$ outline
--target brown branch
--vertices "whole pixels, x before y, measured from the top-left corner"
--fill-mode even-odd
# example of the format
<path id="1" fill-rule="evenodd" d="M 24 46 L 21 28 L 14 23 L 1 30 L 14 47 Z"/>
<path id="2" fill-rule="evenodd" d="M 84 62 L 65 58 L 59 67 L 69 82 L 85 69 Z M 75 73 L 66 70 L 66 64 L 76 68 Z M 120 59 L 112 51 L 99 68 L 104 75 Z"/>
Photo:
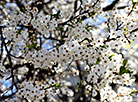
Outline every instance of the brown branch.
<path id="1" fill-rule="evenodd" d="M 128 16 L 132 13 L 134 8 L 136 4 L 137 3 L 133 3 L 133 5 L 130 12 L 129 11 Z"/>
<path id="2" fill-rule="evenodd" d="M 119 0 L 115 0 L 112 2 L 113 3 L 103 8 L 103 11 L 107 11 L 112 10 L 115 5 L 119 2 Z"/>
<path id="3" fill-rule="evenodd" d="M 134 32 L 138 31 L 138 28 L 134 29 L 131 31 L 130 30 L 130 34 Z"/>

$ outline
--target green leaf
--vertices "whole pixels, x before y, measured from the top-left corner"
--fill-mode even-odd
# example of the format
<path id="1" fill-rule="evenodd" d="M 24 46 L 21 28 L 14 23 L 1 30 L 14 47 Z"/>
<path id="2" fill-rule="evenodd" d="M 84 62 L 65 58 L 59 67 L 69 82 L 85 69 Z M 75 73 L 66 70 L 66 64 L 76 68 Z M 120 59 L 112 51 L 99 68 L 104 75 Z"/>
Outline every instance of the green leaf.
<path id="1" fill-rule="evenodd" d="M 17 12 L 17 15 L 21 14 L 17 11 L 16 12 Z"/>
<path id="2" fill-rule="evenodd" d="M 85 28 L 88 32 L 89 31 L 93 29 L 93 27 L 94 26 L 90 25 L 87 24 Z"/>
<path id="3" fill-rule="evenodd" d="M 96 61 L 96 64 L 99 64 L 101 60 L 99 56 Z"/>
<path id="4" fill-rule="evenodd" d="M 121 66 L 120 69 L 119 75 L 120 73 L 120 75 L 124 74 L 126 70 L 124 66 Z"/>
<path id="5" fill-rule="evenodd" d="M 134 93 L 138 92 L 137 90 L 133 89 L 132 88 L 132 93 Z"/>
<path id="6" fill-rule="evenodd" d="M 64 28 L 62 27 L 57 27 L 57 30 L 60 31 L 64 31 Z"/>
<path id="7" fill-rule="evenodd" d="M 133 96 L 133 93 L 130 93 L 130 96 Z"/>
<path id="8" fill-rule="evenodd" d="M 132 97 L 133 93 L 138 93 L 138 91 L 136 89 L 132 89 L 132 92 L 130 94 Z"/>
<path id="9" fill-rule="evenodd" d="M 57 84 L 56 82 L 55 86 L 59 88 L 61 87 L 61 84 Z"/>
<path id="10" fill-rule="evenodd" d="M 33 48 L 32 45 L 28 45 L 27 47 L 29 48 Z"/>
<path id="11" fill-rule="evenodd" d="M 59 54 L 59 46 L 56 46 L 56 49 Z"/>
<path id="12" fill-rule="evenodd" d="M 80 19 L 78 19 L 78 22 L 81 23 L 83 21 Z"/>
<path id="13" fill-rule="evenodd" d="M 57 18 L 62 15 L 59 13 L 61 12 L 60 9 L 57 13 Z"/>
<path id="14" fill-rule="evenodd" d="M 125 59 L 123 61 L 123 66 L 126 66 L 127 62 L 129 61 Z"/>
<path id="15" fill-rule="evenodd" d="M 66 43 L 65 42 L 64 38 L 61 38 L 60 43 L 62 44 Z"/>
<path id="16" fill-rule="evenodd" d="M 19 29 L 15 32 L 18 34 L 21 34 L 21 31 L 23 30 Z"/>
<path id="17" fill-rule="evenodd" d="M 38 43 L 35 43 L 31 45 L 28 45 L 28 48 L 36 48 L 37 44 Z"/>
<path id="18" fill-rule="evenodd" d="M 126 73 L 129 73 L 130 75 L 134 72 L 129 69 L 126 69 Z"/>
<path id="19" fill-rule="evenodd" d="M 116 56 L 113 54 L 109 56 L 110 61 L 111 61 L 113 56 Z"/>
<path id="20" fill-rule="evenodd" d="M 132 3 L 133 5 L 138 3 L 138 2 L 134 2 L 134 0 L 132 0 Z"/>
<path id="21" fill-rule="evenodd" d="M 128 68 L 124 67 L 126 66 L 121 66 L 120 69 L 119 75 L 121 75 L 125 73 L 129 73 L 130 75 L 134 72 L 132 71 Z"/>
<path id="22" fill-rule="evenodd" d="M 82 86 L 81 82 L 79 82 L 77 83 L 78 87 L 79 88 L 83 87 Z"/>
<path id="23" fill-rule="evenodd" d="M 99 46 L 106 49 L 107 47 L 107 45 L 101 45 L 103 46 Z"/>
<path id="24" fill-rule="evenodd" d="M 21 8 L 22 12 L 26 13 L 25 12 L 25 8 L 23 7 Z"/>
<path id="25" fill-rule="evenodd" d="M 126 31 L 128 31 L 128 28 L 123 29 Z"/>
<path id="26" fill-rule="evenodd" d="M 37 46 L 37 43 L 34 43 L 31 45 L 26 46 L 29 48 L 33 48 L 38 51 L 40 48 L 40 46 Z"/>

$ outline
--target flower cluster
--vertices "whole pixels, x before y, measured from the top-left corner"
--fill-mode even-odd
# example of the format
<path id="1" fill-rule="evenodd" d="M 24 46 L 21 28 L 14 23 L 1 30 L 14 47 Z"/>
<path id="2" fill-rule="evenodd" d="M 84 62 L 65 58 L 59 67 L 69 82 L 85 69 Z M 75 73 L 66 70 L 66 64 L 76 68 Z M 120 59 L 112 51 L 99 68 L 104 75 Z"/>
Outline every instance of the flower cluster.
<path id="1" fill-rule="evenodd" d="M 133 91 L 132 87 L 135 80 L 134 75 L 138 73 L 137 69 L 137 56 L 138 36 L 137 32 L 138 18 L 136 17 L 138 8 L 137 6 L 138 2 L 134 1 L 128 2 L 130 5 L 121 6 L 117 4 L 119 1 L 120 5 L 123 1 L 114 0 L 113 3 L 104 7 L 102 5 L 106 4 L 104 0 L 56 0 L 58 1 L 46 0 L 42 1 L 38 0 L 31 1 L 25 0 L 21 2 L 17 0 L 16 5 L 11 6 L 13 1 L 9 2 L 9 7 L 2 5 L 2 11 L 6 16 L 3 22 L 0 22 L 0 48 L 1 46 L 0 55 L 0 83 L 3 85 L 0 88 L 0 101 L 14 100 L 18 101 L 41 102 L 45 101 L 52 102 L 93 102 L 94 100 L 104 102 L 131 102 L 133 99 L 133 93 L 137 93 L 137 90 Z M 6 80 L 10 80 L 9 84 L 13 84 L 6 88 L 4 82 Z M 11 90 L 17 90 L 10 92 L 9 96 L 7 94 Z"/>

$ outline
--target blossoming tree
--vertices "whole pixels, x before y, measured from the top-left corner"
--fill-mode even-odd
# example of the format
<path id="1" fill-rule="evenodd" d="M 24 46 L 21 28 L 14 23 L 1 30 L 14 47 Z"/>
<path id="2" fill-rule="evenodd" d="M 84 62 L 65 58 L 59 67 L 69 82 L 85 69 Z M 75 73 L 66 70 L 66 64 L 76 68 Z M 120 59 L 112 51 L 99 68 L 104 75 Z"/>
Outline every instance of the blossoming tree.
<path id="1" fill-rule="evenodd" d="M 112 2 L 105 0 L 1 0 L 0 3 L 0 101 L 8 102 L 85 102 L 99 102 L 97 101 L 105 102 L 131 102 L 133 99 L 133 94 L 137 94 L 137 90 L 133 87 L 134 83 L 138 81 L 137 76 L 138 54 L 137 50 L 138 44 L 138 6 L 137 8 L 138 1 L 134 0 L 112 0 Z"/>

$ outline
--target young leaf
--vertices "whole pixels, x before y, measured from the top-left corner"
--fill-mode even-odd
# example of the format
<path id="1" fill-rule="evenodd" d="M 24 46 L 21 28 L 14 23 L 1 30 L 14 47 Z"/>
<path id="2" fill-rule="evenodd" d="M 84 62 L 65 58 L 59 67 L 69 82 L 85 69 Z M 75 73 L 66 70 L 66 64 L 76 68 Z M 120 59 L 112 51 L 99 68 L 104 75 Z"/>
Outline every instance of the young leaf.
<path id="1" fill-rule="evenodd" d="M 80 23 L 82 22 L 82 19 L 80 19 L 76 20 Z"/>
<path id="2" fill-rule="evenodd" d="M 37 43 L 34 43 L 31 45 L 26 46 L 29 48 L 33 48 L 37 50 L 41 49 L 39 48 L 41 47 L 37 46 Z"/>
<path id="3" fill-rule="evenodd" d="M 120 75 L 124 74 L 126 70 L 124 66 L 121 66 L 120 69 L 119 75 L 120 73 Z"/>
<path id="4" fill-rule="evenodd" d="M 124 67 L 126 66 L 121 66 L 120 69 L 119 75 L 121 75 L 125 73 L 129 73 L 130 75 L 134 72 L 132 71 L 128 68 Z"/>
<path id="5" fill-rule="evenodd" d="M 103 46 L 99 46 L 106 49 L 108 47 L 105 45 L 101 45 Z"/>
<path id="6" fill-rule="evenodd" d="M 61 87 L 61 84 L 57 84 L 56 82 L 55 86 L 59 88 Z"/>
<path id="7" fill-rule="evenodd" d="M 18 29 L 16 32 L 17 34 L 21 34 L 22 29 Z"/>
<path id="8" fill-rule="evenodd" d="M 23 7 L 22 6 L 21 11 L 25 13 L 25 7 Z"/>
<path id="9" fill-rule="evenodd" d="M 64 31 L 64 28 L 62 27 L 57 27 L 57 30 L 60 31 Z"/>
<path id="10" fill-rule="evenodd" d="M 79 88 L 83 87 L 82 86 L 81 82 L 79 82 L 77 83 L 78 87 Z"/>
<path id="11" fill-rule="evenodd" d="M 110 61 L 111 61 L 113 56 L 116 56 L 113 54 L 109 56 Z"/>
<path id="12" fill-rule="evenodd" d="M 123 66 L 126 66 L 127 62 L 129 61 L 125 59 L 123 61 Z"/>
<path id="13" fill-rule="evenodd" d="M 96 64 L 99 64 L 101 60 L 99 56 L 96 61 Z"/>
<path id="14" fill-rule="evenodd" d="M 132 89 L 132 92 L 130 93 L 131 97 L 134 93 L 137 93 L 138 95 L 138 91 L 136 89 Z"/>

